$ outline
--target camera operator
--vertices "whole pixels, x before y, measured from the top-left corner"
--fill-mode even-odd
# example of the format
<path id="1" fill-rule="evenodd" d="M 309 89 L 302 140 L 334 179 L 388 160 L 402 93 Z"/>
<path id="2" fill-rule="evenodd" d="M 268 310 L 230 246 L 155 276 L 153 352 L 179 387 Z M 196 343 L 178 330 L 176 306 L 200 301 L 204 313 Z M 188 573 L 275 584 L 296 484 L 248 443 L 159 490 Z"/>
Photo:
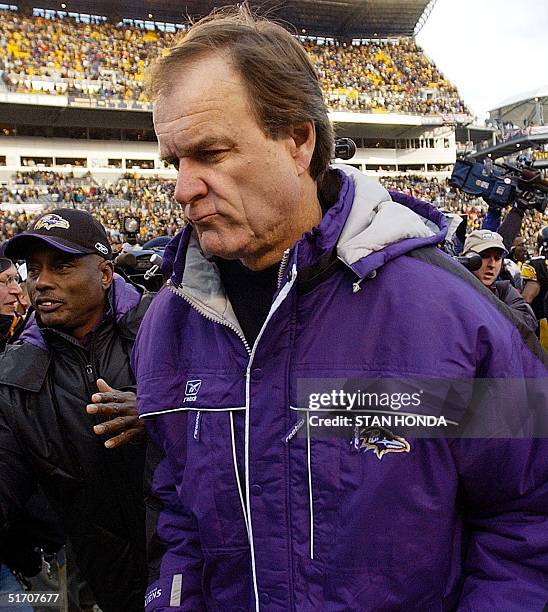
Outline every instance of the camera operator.
<path id="1" fill-rule="evenodd" d="M 548 264 L 546 258 L 548 254 L 548 226 L 544 226 L 540 231 L 537 237 L 538 256 L 532 258 L 522 265 L 521 273 L 524 284 L 522 295 L 526 302 L 530 305 L 539 321 L 540 342 L 547 351 L 548 349 Z"/>
<path id="2" fill-rule="evenodd" d="M 480 162 L 467 158 L 461 158 L 456 161 L 449 184 L 463 190 L 467 195 L 481 196 L 490 207 L 482 223 L 482 229 L 498 232 L 502 237 L 506 251 L 511 252 L 513 261 L 524 261 L 525 251 L 512 252 L 515 240 L 519 237 L 526 212 L 535 210 L 543 214 L 548 203 L 548 183 L 541 171 L 532 167 L 530 160 L 518 159 L 517 164 L 503 163 L 495 165 L 489 157 Z M 502 210 L 511 204 L 510 208 L 501 224 Z"/>
<path id="3" fill-rule="evenodd" d="M 510 307 L 520 322 L 534 332 L 537 328 L 537 320 L 533 311 L 509 280 L 497 280 L 501 271 L 504 257 L 507 253 L 501 234 L 488 230 L 482 229 L 471 232 L 465 242 L 462 255 L 466 255 L 470 253 L 478 253 L 482 258 L 482 264 L 480 268 L 472 273 L 503 302 Z"/>
<path id="4" fill-rule="evenodd" d="M 525 213 L 527 209 L 524 205 L 528 203 L 520 199 L 516 201 L 512 207 L 507 213 L 502 223 L 500 222 L 502 209 L 498 207 L 490 207 L 483 221 L 481 229 L 498 233 L 502 238 L 505 249 L 508 254 L 508 258 L 504 259 L 501 273 L 500 274 L 500 280 L 509 280 L 516 289 L 521 292 L 523 288 L 523 283 L 521 275 L 521 267 L 524 261 L 528 258 L 524 239 L 519 236 L 521 229 Z"/>

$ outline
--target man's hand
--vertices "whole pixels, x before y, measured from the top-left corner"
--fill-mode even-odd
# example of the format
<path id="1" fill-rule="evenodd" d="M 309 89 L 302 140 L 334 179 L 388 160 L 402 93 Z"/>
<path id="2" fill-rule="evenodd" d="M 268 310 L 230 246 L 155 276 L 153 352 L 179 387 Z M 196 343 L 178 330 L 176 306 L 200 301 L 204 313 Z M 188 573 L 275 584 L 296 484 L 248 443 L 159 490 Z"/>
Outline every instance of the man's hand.
<path id="1" fill-rule="evenodd" d="M 105 444 L 106 448 L 113 448 L 134 440 L 142 440 L 145 435 L 144 423 L 137 417 L 136 396 L 133 392 L 125 392 L 111 388 L 103 379 L 97 379 L 97 386 L 99 392 L 92 395 L 92 404 L 87 404 L 86 409 L 88 414 L 105 416 L 107 420 L 100 424 L 94 426 L 94 432 L 98 435 L 117 433 L 117 435 L 106 440 Z"/>

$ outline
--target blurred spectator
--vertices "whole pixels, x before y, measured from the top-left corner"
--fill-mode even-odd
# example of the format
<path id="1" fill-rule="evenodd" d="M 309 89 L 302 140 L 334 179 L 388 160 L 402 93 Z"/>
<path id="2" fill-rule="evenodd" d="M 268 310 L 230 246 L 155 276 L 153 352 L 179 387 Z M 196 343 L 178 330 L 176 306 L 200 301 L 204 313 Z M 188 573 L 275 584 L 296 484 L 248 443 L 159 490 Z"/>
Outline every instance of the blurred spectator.
<path id="1" fill-rule="evenodd" d="M 526 241 L 520 236 L 514 239 L 510 252 L 509 257 L 521 268 L 522 264 L 530 258 L 526 245 Z"/>
<path id="2" fill-rule="evenodd" d="M 538 256 L 530 258 L 527 262 L 523 263 L 521 270 L 524 284 L 523 295 L 524 299 L 530 304 L 539 320 L 539 337 L 544 348 L 548 351 L 548 235 L 548 225 L 544 225 L 537 234 L 537 250 Z"/>
<path id="3" fill-rule="evenodd" d="M 17 313 L 17 309 L 22 291 L 19 285 L 19 276 L 16 268 L 12 261 L 6 258 L 0 257 L 0 351 L 3 351 L 8 340 L 16 334 L 24 315 L 22 316 Z"/>

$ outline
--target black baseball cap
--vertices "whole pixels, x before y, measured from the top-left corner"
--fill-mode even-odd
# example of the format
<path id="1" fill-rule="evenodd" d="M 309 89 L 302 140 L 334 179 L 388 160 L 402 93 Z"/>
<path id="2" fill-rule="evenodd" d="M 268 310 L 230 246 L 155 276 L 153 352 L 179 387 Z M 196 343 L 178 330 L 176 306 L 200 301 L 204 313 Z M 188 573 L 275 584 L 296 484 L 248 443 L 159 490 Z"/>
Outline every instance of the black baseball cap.
<path id="1" fill-rule="evenodd" d="M 26 259 L 32 246 L 36 244 L 36 240 L 42 241 L 66 253 L 77 255 L 95 254 L 107 259 L 112 259 L 112 250 L 104 227 L 87 211 L 69 208 L 60 208 L 47 213 L 38 218 L 27 231 L 17 235 L 9 240 L 5 249 L 5 256 L 14 260 Z"/>

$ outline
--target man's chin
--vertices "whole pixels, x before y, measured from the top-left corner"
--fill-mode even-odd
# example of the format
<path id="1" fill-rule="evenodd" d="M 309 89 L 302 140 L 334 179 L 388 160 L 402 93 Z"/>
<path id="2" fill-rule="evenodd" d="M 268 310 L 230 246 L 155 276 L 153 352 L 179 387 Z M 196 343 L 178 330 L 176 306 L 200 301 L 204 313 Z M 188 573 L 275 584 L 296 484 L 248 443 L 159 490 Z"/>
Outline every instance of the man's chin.
<path id="1" fill-rule="evenodd" d="M 211 238 L 204 233 L 200 236 L 199 240 L 202 251 L 206 257 L 218 257 L 229 260 L 240 259 L 242 255 L 242 250 L 241 245 L 237 245 L 227 241 L 224 241 L 216 236 Z"/>
<path id="2" fill-rule="evenodd" d="M 45 327 L 60 328 L 65 327 L 67 321 L 65 317 L 55 312 L 53 313 L 40 313 L 37 309 L 36 314 L 37 320 Z"/>

